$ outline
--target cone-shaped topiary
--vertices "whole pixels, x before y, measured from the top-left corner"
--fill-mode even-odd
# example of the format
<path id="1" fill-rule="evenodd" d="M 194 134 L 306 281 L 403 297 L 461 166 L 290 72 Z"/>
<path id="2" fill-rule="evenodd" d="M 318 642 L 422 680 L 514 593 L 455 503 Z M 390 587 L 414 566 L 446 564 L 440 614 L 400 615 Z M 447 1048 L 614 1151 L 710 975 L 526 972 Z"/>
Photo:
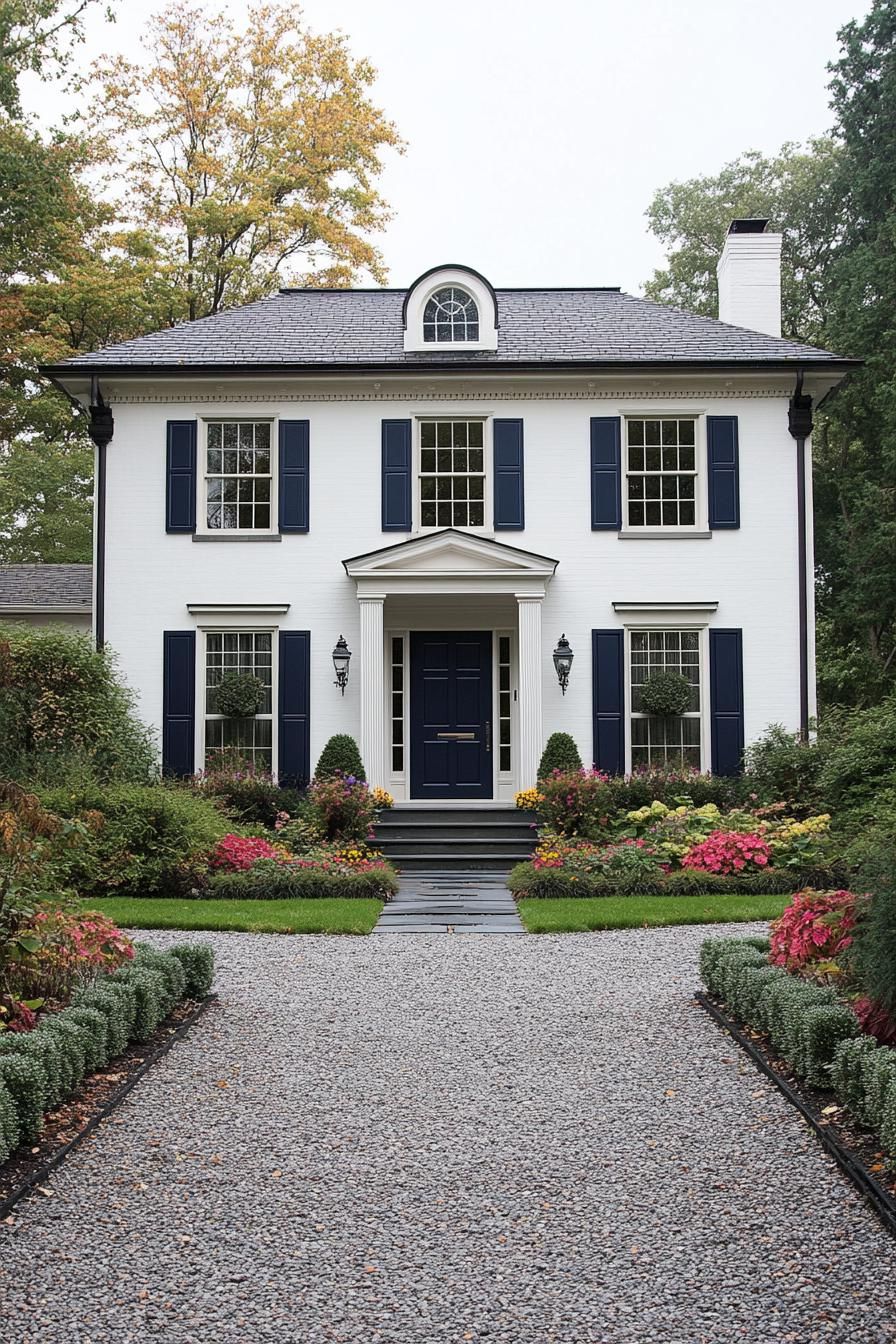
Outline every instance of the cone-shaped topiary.
<path id="1" fill-rule="evenodd" d="M 544 749 L 538 769 L 537 776 L 539 781 L 545 779 L 556 769 L 564 772 L 582 769 L 582 761 L 574 739 L 567 733 L 557 732 L 550 735 Z"/>
<path id="2" fill-rule="evenodd" d="M 331 737 L 326 744 L 317 763 L 315 777 L 319 779 L 332 776 L 339 773 L 350 775 L 359 780 L 366 782 L 366 775 L 358 746 L 353 738 L 346 734 L 338 734 Z"/>

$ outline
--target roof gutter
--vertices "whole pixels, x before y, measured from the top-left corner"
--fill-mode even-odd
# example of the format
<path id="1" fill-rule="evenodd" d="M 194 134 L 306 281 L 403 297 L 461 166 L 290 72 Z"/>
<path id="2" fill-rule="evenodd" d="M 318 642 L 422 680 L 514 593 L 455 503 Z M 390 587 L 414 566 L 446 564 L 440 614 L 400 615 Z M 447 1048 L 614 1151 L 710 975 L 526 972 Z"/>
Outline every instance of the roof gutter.
<path id="1" fill-rule="evenodd" d="M 799 736 L 804 743 L 809 740 L 809 645 L 807 499 L 806 474 L 806 441 L 812 431 L 813 423 L 812 397 L 803 393 L 804 372 L 801 367 L 797 372 L 795 389 L 790 401 L 788 419 L 789 432 L 796 442 L 797 450 L 797 521 L 798 533 L 799 683 L 800 717 Z"/>

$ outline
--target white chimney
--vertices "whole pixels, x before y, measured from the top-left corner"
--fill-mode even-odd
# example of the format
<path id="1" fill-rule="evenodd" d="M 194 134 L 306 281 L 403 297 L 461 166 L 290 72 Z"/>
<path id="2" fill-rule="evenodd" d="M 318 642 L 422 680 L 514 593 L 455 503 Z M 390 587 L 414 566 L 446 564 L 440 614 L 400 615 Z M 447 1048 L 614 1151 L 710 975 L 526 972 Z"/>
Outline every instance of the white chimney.
<path id="1" fill-rule="evenodd" d="M 719 319 L 724 322 L 777 337 L 781 336 L 781 234 L 767 232 L 768 219 L 738 219 L 731 223 L 717 267 L 719 302 Z"/>

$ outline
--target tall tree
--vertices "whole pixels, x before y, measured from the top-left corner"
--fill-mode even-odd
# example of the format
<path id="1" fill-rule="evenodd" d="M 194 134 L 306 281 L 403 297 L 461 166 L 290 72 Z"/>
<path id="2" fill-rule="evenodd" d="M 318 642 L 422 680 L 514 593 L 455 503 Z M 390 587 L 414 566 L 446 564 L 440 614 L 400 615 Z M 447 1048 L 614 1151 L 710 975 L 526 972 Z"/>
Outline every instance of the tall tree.
<path id="1" fill-rule="evenodd" d="M 303 268 L 297 278 L 311 284 L 348 284 L 363 270 L 379 280 L 385 276 L 380 255 L 368 238 L 389 216 L 375 185 L 384 148 L 399 146 L 397 132 L 368 96 L 375 72 L 365 60 L 354 61 L 341 34 L 316 35 L 301 26 L 300 10 L 292 4 L 254 3 L 242 25 L 179 1 L 151 21 L 146 62 L 139 67 L 120 58 L 100 66 L 95 77 L 94 125 L 106 136 L 115 167 L 109 186 L 124 185 L 116 200 L 123 225 L 145 230 L 153 237 L 157 264 L 185 305 L 185 315 L 192 319 L 261 297 L 275 290 L 285 269 Z"/>
<path id="2" fill-rule="evenodd" d="M 0 202 L 0 341 L 8 353 L 0 377 L 0 561 L 89 560 L 93 456 L 82 418 L 59 393 L 38 383 L 36 366 L 265 296 L 293 266 L 309 284 L 348 284 L 364 270 L 381 279 L 383 263 L 369 238 L 389 217 L 375 186 L 383 148 L 400 145 L 396 131 L 368 96 L 375 73 L 366 62 L 352 60 L 343 37 L 308 33 L 294 4 L 254 4 L 240 26 L 190 5 L 176 3 L 152 22 L 142 65 L 105 61 L 79 87 L 93 99 L 88 136 L 37 137 L 31 126 L 0 113 L 0 175 L 18 188 Z M 54 71 L 65 61 L 64 35 L 78 32 L 81 0 L 14 0 L 20 16 L 12 39 L 0 20 L 0 59 L 24 30 L 33 40 L 7 66 L 13 88 L 21 70 L 41 65 L 41 51 Z M 53 169 L 44 155 L 33 171 L 22 154 L 6 174 L 3 133 L 28 139 L 57 158 Z"/>
<path id="3" fill-rule="evenodd" d="M 729 218 L 742 213 L 767 216 L 783 233 L 783 303 L 785 332 L 865 361 L 817 415 L 814 439 L 819 689 L 823 703 L 869 704 L 896 687 L 896 322 L 896 154 L 896 0 L 875 0 L 865 21 L 847 24 L 839 34 L 841 55 L 831 68 L 831 91 L 835 122 L 831 139 L 813 142 L 807 152 L 786 145 L 775 159 L 746 154 L 715 176 L 672 185 L 658 192 L 647 213 L 653 230 L 669 249 L 667 268 L 654 274 L 645 288 L 649 296 L 712 314 L 716 311 L 714 266 Z"/>

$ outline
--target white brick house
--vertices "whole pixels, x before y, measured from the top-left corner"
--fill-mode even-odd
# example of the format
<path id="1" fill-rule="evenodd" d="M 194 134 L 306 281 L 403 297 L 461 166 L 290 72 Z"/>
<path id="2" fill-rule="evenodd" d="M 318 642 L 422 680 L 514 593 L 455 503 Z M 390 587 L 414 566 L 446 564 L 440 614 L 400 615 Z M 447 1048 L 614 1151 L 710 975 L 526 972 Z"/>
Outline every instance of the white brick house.
<path id="1" fill-rule="evenodd" d="M 780 337 L 779 239 L 750 220 L 732 225 L 720 269 L 723 322 L 700 318 L 608 289 L 498 289 L 466 266 L 437 266 L 405 290 L 286 290 L 264 301 L 86 355 L 44 371 L 91 409 L 98 459 L 95 632 L 116 650 L 146 720 L 158 730 L 166 770 L 201 770 L 208 751 L 234 745 L 286 779 L 305 780 L 330 734 L 346 731 L 359 739 L 369 778 L 403 799 L 505 800 L 532 782 L 546 735 L 559 729 L 573 734 L 584 758 L 614 772 L 673 758 L 719 772 L 737 770 L 743 745 L 775 720 L 797 730 L 814 710 L 810 471 L 811 407 L 847 373 L 850 362 Z M 640 711 L 638 685 L 658 667 L 680 668 L 693 684 L 689 709 L 675 720 L 651 719 Z M 225 720 L 216 709 L 215 684 L 227 666 L 255 672 L 270 688 L 255 717 Z M 564 634 L 575 655 L 563 695 L 551 653 Z M 344 695 L 335 684 L 332 650 L 342 635 L 352 655 Z"/>

